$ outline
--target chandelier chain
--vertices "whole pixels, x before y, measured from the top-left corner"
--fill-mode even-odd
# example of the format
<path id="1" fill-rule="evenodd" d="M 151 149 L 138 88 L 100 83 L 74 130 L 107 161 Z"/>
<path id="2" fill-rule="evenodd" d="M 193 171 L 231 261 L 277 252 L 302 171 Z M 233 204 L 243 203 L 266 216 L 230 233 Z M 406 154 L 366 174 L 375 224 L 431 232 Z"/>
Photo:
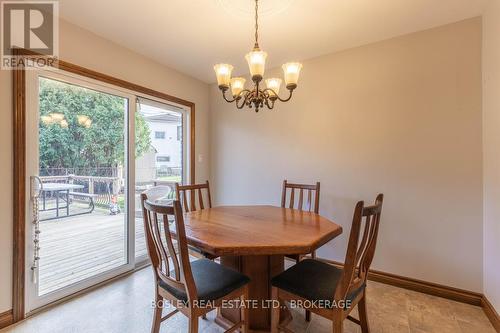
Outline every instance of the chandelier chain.
<path id="1" fill-rule="evenodd" d="M 255 0 L 255 48 L 259 48 L 258 39 L 258 0 Z"/>

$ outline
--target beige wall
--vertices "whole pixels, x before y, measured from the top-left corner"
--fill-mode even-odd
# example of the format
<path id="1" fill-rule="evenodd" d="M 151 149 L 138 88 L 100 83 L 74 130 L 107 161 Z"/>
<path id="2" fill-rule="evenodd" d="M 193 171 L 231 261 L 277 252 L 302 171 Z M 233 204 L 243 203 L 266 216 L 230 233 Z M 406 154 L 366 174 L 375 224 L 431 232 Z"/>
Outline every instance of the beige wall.
<path id="1" fill-rule="evenodd" d="M 307 182 L 320 180 L 322 184 L 321 213 L 346 227 L 344 235 L 319 251 L 321 256 L 343 261 L 352 210 L 357 199 L 372 201 L 379 190 L 386 195 L 382 227 L 374 267 L 385 271 L 482 292 L 483 261 L 481 127 L 481 19 L 465 21 L 306 61 L 298 90 L 291 102 L 280 105 L 274 111 L 239 111 L 223 102 L 216 87 L 212 86 L 210 92 L 206 84 L 167 68 L 84 30 L 63 22 L 61 26 L 61 59 L 195 102 L 197 109 L 197 154 L 203 154 L 203 162 L 196 162 L 197 180 L 212 179 L 215 201 L 219 204 L 279 203 L 282 178 Z M 494 266 L 500 235 L 496 221 L 500 216 L 495 200 L 500 199 L 500 178 L 494 169 L 500 167 L 500 155 L 493 150 L 500 139 L 492 125 L 500 120 L 498 94 L 489 92 L 500 87 L 498 40 L 494 40 L 494 20 L 500 15 L 497 7 L 485 22 L 485 42 L 492 44 L 485 54 L 485 74 L 496 74 L 486 78 L 484 141 L 485 218 L 484 277 L 485 292 L 498 308 L 500 300 L 498 288 L 499 272 Z M 0 105 L 5 118 L 0 124 L 0 148 L 2 190 L 0 194 L 0 278 L 0 313 L 11 307 L 12 227 L 12 88 L 10 72 L 0 71 Z M 278 70 L 273 70 L 274 75 L 282 76 Z"/>
<path id="2" fill-rule="evenodd" d="M 483 25 L 483 130 L 484 152 L 484 272 L 483 281 L 485 294 L 500 314 L 500 39 L 500 1 L 492 0 L 489 8 L 485 11 Z"/>
<path id="3" fill-rule="evenodd" d="M 154 62 L 140 55 L 108 41 L 96 35 L 62 21 L 60 29 L 60 55 L 61 59 L 113 76 L 194 102 L 196 106 L 196 154 L 203 154 L 203 162 L 196 162 L 196 175 L 198 180 L 206 180 L 209 175 L 209 168 L 208 101 L 209 93 L 208 85 L 185 75 Z M 0 210 L 1 214 L 0 225 L 0 313 L 11 308 L 12 262 L 12 99 L 12 79 L 11 72 L 5 71 L 0 71 L 0 105 L 3 116 L 0 126 L 0 159 L 2 163 L 0 170 L 0 178 L 2 186 L 0 193 Z"/>
<path id="4" fill-rule="evenodd" d="M 374 268 L 384 271 L 475 291 L 482 292 L 482 163 L 481 110 L 481 18 L 461 22 L 305 61 L 300 83 L 293 100 L 272 111 L 240 111 L 222 101 L 216 85 L 211 88 L 211 112 L 212 178 L 216 204 L 279 204 L 282 178 L 300 182 L 322 181 L 321 213 L 345 227 L 344 235 L 321 249 L 318 255 L 337 260 L 344 260 L 346 242 L 355 202 L 361 199 L 372 201 L 378 192 L 385 193 L 385 204 Z M 265 76 L 282 75 L 277 69 Z"/>

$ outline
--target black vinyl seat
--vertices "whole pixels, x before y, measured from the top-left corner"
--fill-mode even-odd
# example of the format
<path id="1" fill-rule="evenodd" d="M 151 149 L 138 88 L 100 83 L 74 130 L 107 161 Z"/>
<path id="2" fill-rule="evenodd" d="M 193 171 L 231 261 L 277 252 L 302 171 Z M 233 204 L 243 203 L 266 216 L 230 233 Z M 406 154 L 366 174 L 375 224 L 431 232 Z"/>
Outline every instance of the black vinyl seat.
<path id="1" fill-rule="evenodd" d="M 324 304 L 334 305 L 334 294 L 342 275 L 343 270 L 329 264 L 317 260 L 307 259 L 296 264 L 277 276 L 273 278 L 271 282 L 273 286 L 289 292 L 311 301 L 329 301 Z M 354 300 L 358 294 L 364 290 L 365 283 L 358 288 L 347 295 L 346 300 Z"/>
<path id="2" fill-rule="evenodd" d="M 207 259 L 200 259 L 191 262 L 191 268 L 197 291 L 198 300 L 203 301 L 212 301 L 220 298 L 245 285 L 250 282 L 250 279 L 245 275 Z M 173 287 L 160 280 L 159 282 L 160 286 L 168 291 L 178 299 L 187 302 L 187 296 L 185 291 Z M 171 276 L 175 276 L 175 272 L 171 272 Z"/>

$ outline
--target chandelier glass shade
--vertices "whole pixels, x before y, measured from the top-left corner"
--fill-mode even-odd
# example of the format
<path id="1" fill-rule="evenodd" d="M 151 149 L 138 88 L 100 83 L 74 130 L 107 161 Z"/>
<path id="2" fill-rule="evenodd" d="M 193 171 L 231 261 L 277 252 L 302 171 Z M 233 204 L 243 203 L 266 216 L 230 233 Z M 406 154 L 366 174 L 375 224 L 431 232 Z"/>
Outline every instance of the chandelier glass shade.
<path id="1" fill-rule="evenodd" d="M 258 0 L 255 0 L 255 42 L 253 50 L 245 55 L 253 85 L 251 89 L 245 88 L 246 79 L 242 77 L 231 77 L 233 66 L 229 64 L 218 64 L 214 66 L 218 86 L 222 93 L 224 100 L 230 103 L 235 103 L 237 108 L 241 109 L 246 106 L 250 108 L 254 108 L 256 113 L 265 106 L 269 109 L 273 109 L 276 101 L 286 102 L 290 100 L 294 90 L 297 86 L 302 64 L 297 62 L 290 62 L 282 65 L 285 86 L 288 91 L 288 96 L 285 98 L 280 98 L 279 93 L 283 80 L 280 78 L 269 78 L 264 80 L 265 84 L 265 88 L 261 87 L 264 76 L 267 53 L 261 50 L 258 43 Z M 231 97 L 225 95 L 230 90 Z"/>

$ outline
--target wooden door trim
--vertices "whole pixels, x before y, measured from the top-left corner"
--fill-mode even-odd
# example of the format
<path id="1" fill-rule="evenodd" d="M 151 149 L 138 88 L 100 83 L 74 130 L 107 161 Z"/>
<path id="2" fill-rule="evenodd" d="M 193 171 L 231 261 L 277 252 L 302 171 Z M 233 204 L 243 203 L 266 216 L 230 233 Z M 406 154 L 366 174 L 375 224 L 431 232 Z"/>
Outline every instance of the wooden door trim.
<path id="1" fill-rule="evenodd" d="M 13 224 L 13 284 L 12 305 L 13 321 L 16 322 L 24 318 L 25 300 L 25 201 L 26 177 L 25 173 L 26 167 L 26 137 L 25 130 L 26 126 L 25 114 L 26 104 L 25 73 L 25 69 L 17 69 L 13 71 L 14 104 L 13 127 L 13 159 L 13 183 L 13 215 L 14 219 Z"/>
<path id="2" fill-rule="evenodd" d="M 13 182 L 13 281 L 12 306 L 13 322 L 17 322 L 25 318 L 25 232 L 26 178 L 25 174 L 26 166 L 26 77 L 25 68 L 19 67 L 13 71 L 13 169 L 14 173 Z M 61 60 L 54 63 L 61 70 L 96 80 L 101 82 L 130 90 L 137 93 L 154 97 L 184 106 L 190 109 L 189 120 L 190 139 L 189 152 L 189 160 L 190 182 L 195 184 L 195 103 L 105 74 Z M 25 50 L 17 52 L 18 57 L 22 55 L 25 59 L 38 58 L 38 54 Z"/>

